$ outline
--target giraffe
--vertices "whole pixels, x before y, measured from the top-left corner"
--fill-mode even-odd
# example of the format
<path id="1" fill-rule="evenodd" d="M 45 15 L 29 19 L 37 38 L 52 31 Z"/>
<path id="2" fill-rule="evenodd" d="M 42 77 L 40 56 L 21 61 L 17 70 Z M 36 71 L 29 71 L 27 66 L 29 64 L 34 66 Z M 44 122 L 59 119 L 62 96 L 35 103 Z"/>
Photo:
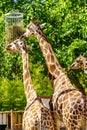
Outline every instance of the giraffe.
<path id="1" fill-rule="evenodd" d="M 26 107 L 24 111 L 23 118 L 23 130 L 57 130 L 54 128 L 54 124 L 53 120 L 52 115 L 49 109 L 44 106 L 41 99 L 37 94 L 34 89 L 34 84 L 33 86 L 32 80 L 30 74 L 29 68 L 28 57 L 27 47 L 23 39 L 20 37 L 21 38 L 17 39 L 10 44 L 6 46 L 6 50 L 10 52 L 16 52 L 14 53 L 18 52 L 22 53 L 23 70 L 23 75 L 24 85 L 24 89 L 27 101 L 27 103 Z"/>
<path id="2" fill-rule="evenodd" d="M 86 109 L 85 106 L 85 101 L 81 92 L 80 92 L 73 87 L 67 75 L 62 68 L 57 59 L 55 55 L 51 45 L 42 30 L 44 24 L 39 25 L 39 23 L 35 20 L 31 20 L 31 21 L 28 26 L 25 33 L 24 33 L 22 37 L 29 37 L 35 35 L 39 43 L 41 49 L 44 57 L 45 58 L 47 67 L 49 72 L 50 78 L 52 82 L 54 92 L 53 93 L 52 97 L 50 101 L 51 110 L 57 112 L 57 117 L 63 121 L 67 129 L 68 130 L 80 130 L 81 126 L 82 117 L 84 117 L 84 110 Z M 85 129 L 87 130 L 87 125 Z"/>
<path id="3" fill-rule="evenodd" d="M 70 66 L 68 69 L 70 70 L 77 69 L 84 69 L 82 68 L 87 69 L 87 57 L 84 57 L 84 56 L 80 54 Z"/>
<path id="4" fill-rule="evenodd" d="M 83 55 L 80 54 L 78 57 L 74 60 L 74 62 L 69 66 L 68 70 L 87 69 L 87 57 L 84 57 Z M 84 73 L 87 74 L 87 70 L 84 70 Z M 87 100 L 87 96 L 86 96 L 86 100 Z M 87 103 L 86 103 L 86 107 L 87 107 Z M 87 121 L 86 121 L 86 124 L 87 124 Z M 86 113 L 87 114 L 87 112 Z M 86 101 L 87 102 L 87 101 Z M 87 115 L 86 116 L 87 116 Z M 86 117 L 87 118 L 87 117 Z M 87 120 L 87 119 L 86 119 Z"/>

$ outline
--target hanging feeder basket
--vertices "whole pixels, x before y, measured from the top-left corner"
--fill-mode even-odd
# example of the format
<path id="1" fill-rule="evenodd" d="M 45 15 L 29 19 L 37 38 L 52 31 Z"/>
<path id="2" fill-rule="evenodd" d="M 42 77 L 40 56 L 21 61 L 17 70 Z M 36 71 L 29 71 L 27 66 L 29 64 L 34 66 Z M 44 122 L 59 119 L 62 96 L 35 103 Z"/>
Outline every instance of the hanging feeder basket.
<path id="1" fill-rule="evenodd" d="M 21 36 L 22 35 L 24 31 L 23 30 L 23 13 L 12 11 L 8 13 L 5 15 L 5 24 L 6 36 L 5 40 L 6 38 L 6 44 L 9 44 L 10 43 Z"/>

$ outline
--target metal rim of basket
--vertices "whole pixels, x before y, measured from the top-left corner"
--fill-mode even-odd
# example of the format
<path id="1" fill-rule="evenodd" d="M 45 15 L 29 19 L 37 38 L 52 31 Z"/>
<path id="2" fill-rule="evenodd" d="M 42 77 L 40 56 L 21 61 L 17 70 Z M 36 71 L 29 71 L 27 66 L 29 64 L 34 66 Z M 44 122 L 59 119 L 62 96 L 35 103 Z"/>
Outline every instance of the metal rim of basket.
<path id="1" fill-rule="evenodd" d="M 23 18 L 23 13 L 19 12 L 12 11 L 10 12 L 6 14 L 5 13 L 6 18 Z"/>

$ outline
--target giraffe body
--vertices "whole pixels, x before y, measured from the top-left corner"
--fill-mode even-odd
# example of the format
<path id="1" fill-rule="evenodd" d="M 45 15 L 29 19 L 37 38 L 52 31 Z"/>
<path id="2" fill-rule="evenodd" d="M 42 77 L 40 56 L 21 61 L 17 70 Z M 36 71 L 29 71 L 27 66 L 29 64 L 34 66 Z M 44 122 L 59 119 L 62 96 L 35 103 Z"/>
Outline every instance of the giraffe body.
<path id="1" fill-rule="evenodd" d="M 34 89 L 34 86 L 33 86 L 30 74 L 28 62 L 28 55 L 27 48 L 23 40 L 21 38 L 16 40 L 15 41 L 8 45 L 7 44 L 6 50 L 12 52 L 21 52 L 22 54 L 23 70 L 24 87 L 26 97 L 27 101 L 27 103 L 23 116 L 23 130 L 57 130 L 54 128 L 54 124 L 53 120 L 52 115 L 49 109 L 46 108 L 43 104 L 41 99 L 36 93 Z"/>
<path id="2" fill-rule="evenodd" d="M 81 126 L 82 117 L 84 117 L 84 110 L 86 110 L 87 111 L 85 108 L 85 101 L 81 92 L 80 92 L 73 87 L 67 75 L 64 71 L 59 63 L 56 58 L 52 48 L 49 42 L 46 37 L 42 31 L 41 27 L 43 27 L 37 23 L 39 22 L 32 20 L 34 21 L 31 21 L 26 30 L 26 31 L 23 36 L 26 37 L 33 35 L 35 35 L 37 38 L 39 42 L 41 49 L 43 53 L 43 55 L 46 61 L 46 64 L 48 68 L 49 73 L 51 78 L 50 78 L 52 82 L 53 88 L 54 90 L 53 95 L 50 102 L 51 102 L 52 107 L 53 111 L 56 111 L 57 113 L 57 117 L 63 121 L 67 129 L 68 130 L 80 130 Z M 87 126 L 86 129 L 87 130 Z"/>

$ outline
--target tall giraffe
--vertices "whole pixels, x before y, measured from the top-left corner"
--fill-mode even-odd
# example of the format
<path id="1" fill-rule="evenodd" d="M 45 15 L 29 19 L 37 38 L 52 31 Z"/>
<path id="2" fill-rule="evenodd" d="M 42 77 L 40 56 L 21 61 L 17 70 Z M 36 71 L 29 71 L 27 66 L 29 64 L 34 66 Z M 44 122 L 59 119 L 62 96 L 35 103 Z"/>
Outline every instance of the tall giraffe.
<path id="1" fill-rule="evenodd" d="M 87 69 L 87 57 L 85 57 L 80 54 L 71 65 L 70 64 L 69 70 L 78 69 L 84 69 L 82 68 Z"/>
<path id="2" fill-rule="evenodd" d="M 27 101 L 27 103 L 23 116 L 23 130 L 55 130 L 54 125 L 53 119 L 51 114 L 50 110 L 46 108 L 43 104 L 41 99 L 36 93 L 34 89 L 34 85 L 32 84 L 32 80 L 30 74 L 29 67 L 28 58 L 27 45 L 26 47 L 25 43 L 21 37 L 20 39 L 18 39 L 12 42 L 11 44 L 7 45 L 6 50 L 10 52 L 21 52 L 22 54 L 23 70 L 23 75 L 24 85 L 24 89 Z"/>
<path id="3" fill-rule="evenodd" d="M 49 73 L 51 78 L 54 91 L 53 96 L 52 94 L 51 104 L 51 108 L 53 111 L 57 111 L 58 118 L 62 119 L 67 129 L 68 130 L 80 130 L 81 126 L 81 122 L 83 115 L 85 107 L 85 102 L 82 93 L 75 89 L 72 85 L 69 79 L 68 78 L 67 74 L 66 74 L 57 60 L 57 58 L 56 58 L 52 48 L 44 33 L 42 31 L 43 24 L 41 25 L 39 25 L 37 21 L 33 20 L 32 20 L 28 26 L 25 33 L 24 33 L 23 37 L 25 37 L 32 36 L 32 35 L 36 36 L 38 40 L 42 51 L 46 61 L 46 64 L 48 68 Z M 87 126 L 86 129 L 87 130 Z"/>

